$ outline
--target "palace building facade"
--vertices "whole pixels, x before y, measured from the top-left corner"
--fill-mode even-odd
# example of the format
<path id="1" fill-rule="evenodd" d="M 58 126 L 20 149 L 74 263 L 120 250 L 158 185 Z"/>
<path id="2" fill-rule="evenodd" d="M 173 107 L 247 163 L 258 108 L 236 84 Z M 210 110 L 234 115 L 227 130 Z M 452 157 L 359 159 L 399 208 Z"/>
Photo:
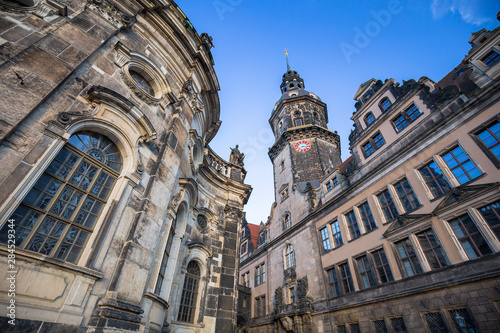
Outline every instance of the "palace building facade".
<path id="1" fill-rule="evenodd" d="M 482 30 L 472 34 L 470 51 L 460 64 L 437 83 L 426 77 L 396 83 L 392 78 L 384 81 L 371 79 L 361 85 L 355 95 L 354 129 L 349 138 L 351 157 L 341 162 L 339 136 L 327 128 L 328 118 L 325 105 L 318 96 L 305 90 L 304 81 L 297 72 L 287 68 L 281 87 L 282 96 L 276 104 L 269 121 L 276 140 L 268 153 L 273 164 L 275 199 L 267 223 L 260 223 L 256 247 L 250 253 L 247 247 L 240 249 L 240 292 L 238 324 L 241 331 L 258 332 L 351 332 L 428 332 L 497 332 L 500 322 L 500 27 L 492 31 Z M 246 227 L 247 234 L 256 227 Z M 241 246 L 250 236 L 244 235 Z"/>
<path id="2" fill-rule="evenodd" d="M 0 254 L 0 332 L 233 332 L 236 327 L 239 234 L 244 215 L 242 211 L 252 189 L 244 183 L 243 155 L 236 156 L 238 164 L 225 161 L 207 146 L 220 128 L 219 84 L 213 67 L 212 38 L 206 33 L 199 34 L 173 0 L 133 1 L 16 0 L 0 2 Z"/>

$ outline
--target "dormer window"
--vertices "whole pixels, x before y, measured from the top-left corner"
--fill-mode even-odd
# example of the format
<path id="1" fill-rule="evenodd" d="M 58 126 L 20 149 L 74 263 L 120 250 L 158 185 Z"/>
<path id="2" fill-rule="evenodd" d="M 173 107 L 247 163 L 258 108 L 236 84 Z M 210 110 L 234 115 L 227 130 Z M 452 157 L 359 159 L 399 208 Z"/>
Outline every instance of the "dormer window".
<path id="1" fill-rule="evenodd" d="M 490 67 L 492 66 L 500 60 L 500 54 L 492 50 L 492 51 L 487 54 L 481 61 L 486 65 Z"/>
<path id="2" fill-rule="evenodd" d="M 365 122 L 368 127 L 371 123 L 373 123 L 375 119 L 375 118 L 373 114 L 374 113 L 369 112 L 365 117 Z"/>
<path id="3" fill-rule="evenodd" d="M 386 98 L 383 98 L 379 104 L 380 109 L 384 112 L 391 106 L 391 102 L 390 102 L 389 98 L 385 97 Z"/>

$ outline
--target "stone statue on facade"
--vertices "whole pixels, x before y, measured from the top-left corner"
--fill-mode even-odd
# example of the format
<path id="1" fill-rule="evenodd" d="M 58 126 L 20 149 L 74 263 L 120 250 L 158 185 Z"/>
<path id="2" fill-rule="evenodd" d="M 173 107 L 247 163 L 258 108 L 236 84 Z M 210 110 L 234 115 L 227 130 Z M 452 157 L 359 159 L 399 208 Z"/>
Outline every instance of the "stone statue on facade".
<path id="1" fill-rule="evenodd" d="M 243 167 L 244 166 L 244 162 L 245 155 L 239 151 L 238 147 L 240 146 L 236 145 L 235 148 L 230 148 L 231 150 L 230 159 L 230 163 Z"/>
<path id="2" fill-rule="evenodd" d="M 289 317 L 282 317 L 281 316 L 280 321 L 283 327 L 286 332 L 294 332 L 293 325 L 293 320 Z"/>
<path id="3" fill-rule="evenodd" d="M 304 277 L 298 280 L 297 285 L 298 297 L 299 301 L 301 301 L 306 300 L 307 296 L 308 288 L 308 281 L 307 276 Z"/>
<path id="4" fill-rule="evenodd" d="M 278 308 L 282 306 L 284 302 L 283 292 L 283 288 L 281 287 L 280 287 L 275 290 L 275 298 L 276 308 Z"/>

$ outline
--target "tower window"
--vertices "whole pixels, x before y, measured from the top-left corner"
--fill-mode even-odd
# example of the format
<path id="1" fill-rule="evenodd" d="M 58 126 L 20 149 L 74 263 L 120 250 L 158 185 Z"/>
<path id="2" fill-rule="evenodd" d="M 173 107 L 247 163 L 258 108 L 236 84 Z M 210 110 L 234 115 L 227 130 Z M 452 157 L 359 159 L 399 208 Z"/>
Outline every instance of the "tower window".
<path id="1" fill-rule="evenodd" d="M 297 128 L 297 126 L 301 126 L 303 125 L 303 121 L 302 118 L 296 118 L 295 120 L 294 118 L 294 123 Z"/>
<path id="2" fill-rule="evenodd" d="M 154 90 L 151 85 L 145 78 L 144 76 L 133 70 L 129 70 L 130 75 L 140 88 L 145 92 L 151 95 L 154 95 Z"/>
<path id="3" fill-rule="evenodd" d="M 94 228 L 122 167 L 122 160 L 119 150 L 112 141 L 100 134 L 92 132 L 79 132 L 71 137 L 68 142 L 55 157 L 10 218 L 16 220 L 16 243 L 21 248 L 66 261 L 76 263 Z M 0 242 L 7 242 L 8 223 L 0 232 Z"/>

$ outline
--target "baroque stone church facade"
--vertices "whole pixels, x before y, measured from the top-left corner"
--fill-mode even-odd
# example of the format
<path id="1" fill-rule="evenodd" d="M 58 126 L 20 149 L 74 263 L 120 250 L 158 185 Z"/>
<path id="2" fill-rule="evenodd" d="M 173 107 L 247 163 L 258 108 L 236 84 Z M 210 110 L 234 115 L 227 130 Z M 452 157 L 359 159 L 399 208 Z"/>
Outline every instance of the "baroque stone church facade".
<path id="1" fill-rule="evenodd" d="M 339 135 L 327 128 L 328 116 L 325 105 L 318 96 L 305 90 L 304 80 L 288 66 L 281 85 L 281 97 L 274 107 L 269 122 L 275 136 L 275 142 L 268 152 L 273 165 L 275 198 L 267 221 L 260 224 L 256 235 L 250 235 L 255 226 L 245 222 L 240 251 L 239 330 L 247 332 L 401 333 L 406 332 L 498 332 L 500 318 L 500 27 L 492 31 L 483 29 L 472 34 L 470 51 L 460 64 L 437 83 L 426 77 L 396 83 L 392 78 L 384 81 L 372 79 L 362 84 L 355 94 L 354 128 L 349 138 L 351 157 L 341 162 Z M 247 246 L 252 238 L 257 239 L 257 247 Z"/>
<path id="2" fill-rule="evenodd" d="M 219 83 L 213 68 L 212 39 L 207 33 L 199 34 L 173 0 L 133 1 L 16 0 L 0 2 L 0 259 L 0 332 L 230 332 L 235 331 L 239 234 L 244 215 L 242 211 L 252 189 L 244 183 L 246 173 L 241 155 L 233 156 L 235 164 L 222 159 L 208 145 L 220 127 Z"/>

